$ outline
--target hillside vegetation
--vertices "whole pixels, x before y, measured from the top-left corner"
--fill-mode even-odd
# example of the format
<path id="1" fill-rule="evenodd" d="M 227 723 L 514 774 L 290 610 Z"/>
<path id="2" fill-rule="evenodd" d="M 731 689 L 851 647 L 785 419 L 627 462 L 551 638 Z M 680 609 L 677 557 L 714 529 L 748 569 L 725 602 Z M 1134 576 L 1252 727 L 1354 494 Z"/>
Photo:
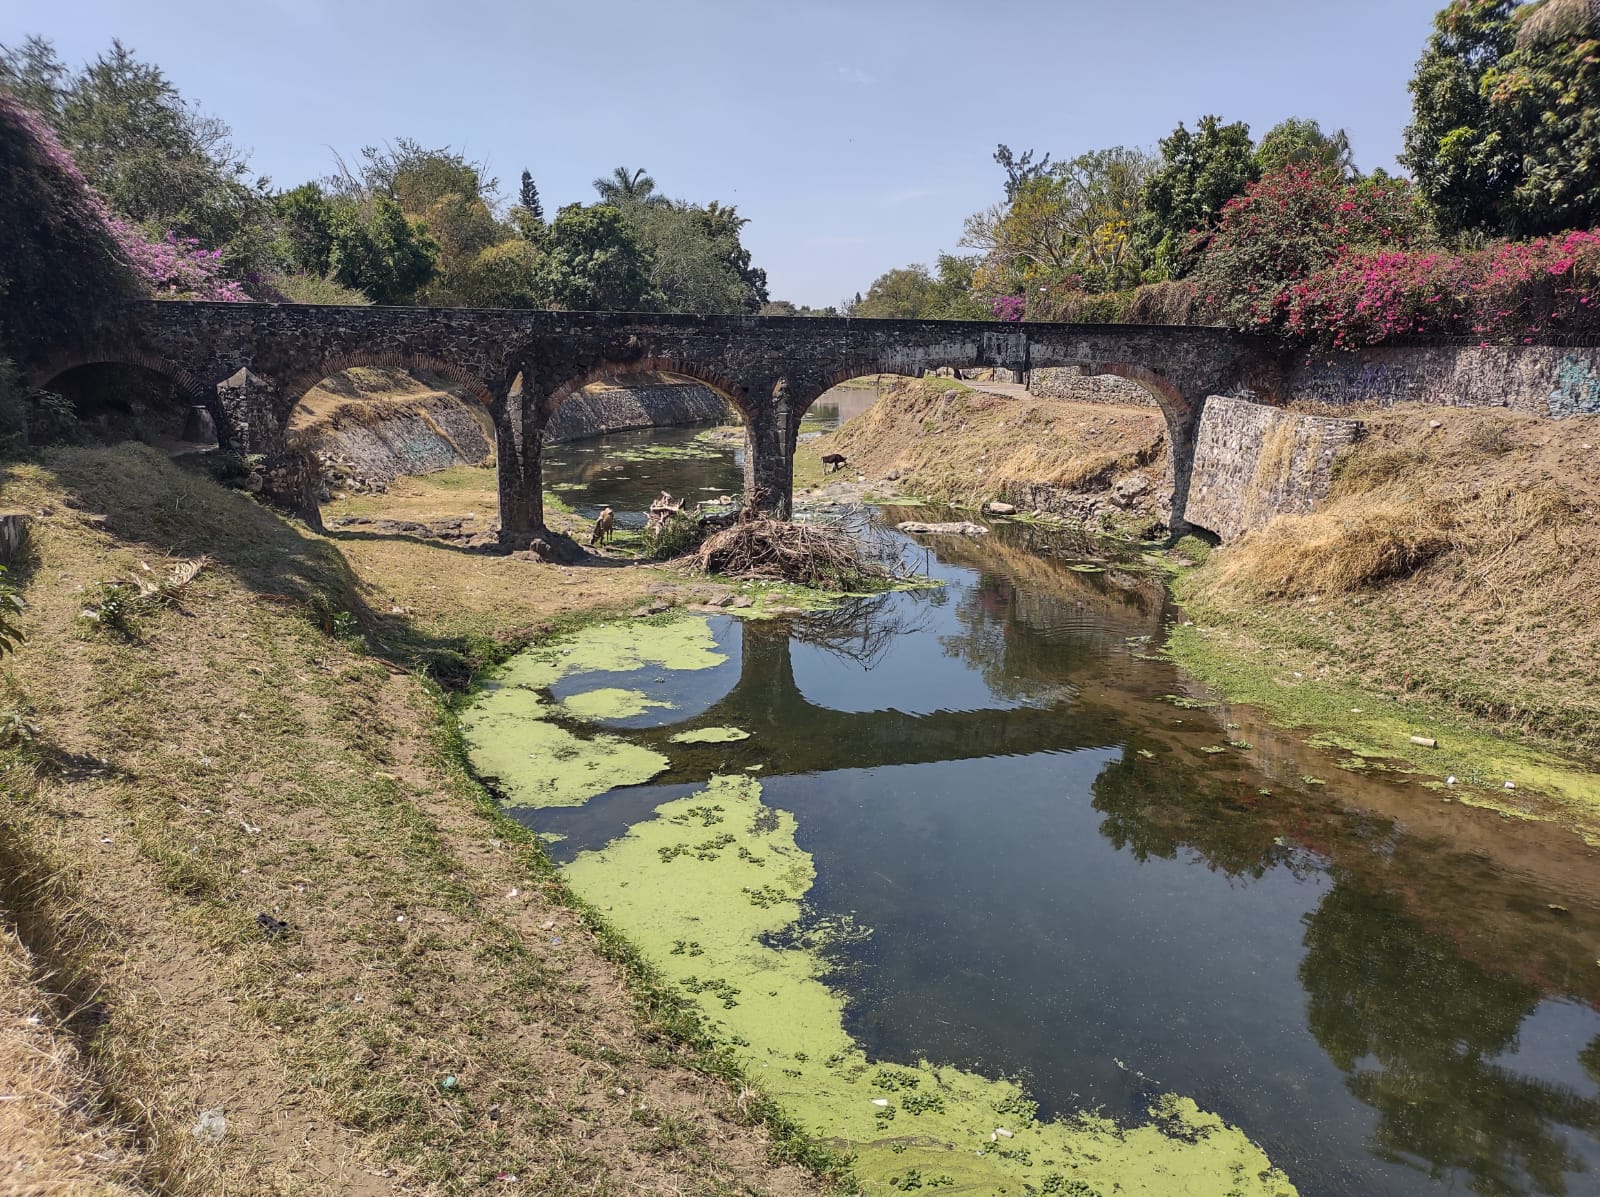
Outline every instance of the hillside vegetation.
<path id="1" fill-rule="evenodd" d="M 11 1101 L 0 1103 L 0 1189 L 8 1193 L 329 1194 L 532 1192 L 802 1193 L 816 1189 L 811 1175 L 774 1159 L 765 1103 L 709 1047 L 694 1023 L 592 913 L 574 904 L 531 835 L 502 817 L 460 765 L 439 680 L 459 687 L 496 652 L 566 613 L 636 601 L 653 571 L 556 569 L 403 537 L 315 536 L 145 446 L 59 450 L 7 469 L 5 504 L 37 515 L 23 581 L 27 640 L 6 671 L 0 789 L 0 1078 Z M 146 602 L 107 582 L 166 578 L 180 561 L 200 562 L 194 581 Z"/>
<path id="2" fill-rule="evenodd" d="M 1179 594 L 1196 621 L 1225 629 L 1235 654 L 1270 648 L 1283 660 L 1321 664 L 1345 682 L 1448 706 L 1507 732 L 1550 741 L 1592 757 L 1600 753 L 1600 464 L 1600 416 L 1551 421 L 1497 409 L 1400 408 L 1361 414 L 1370 432 L 1337 462 L 1335 483 L 1327 502 L 1313 514 L 1282 517 L 1218 551 L 1179 583 Z"/>

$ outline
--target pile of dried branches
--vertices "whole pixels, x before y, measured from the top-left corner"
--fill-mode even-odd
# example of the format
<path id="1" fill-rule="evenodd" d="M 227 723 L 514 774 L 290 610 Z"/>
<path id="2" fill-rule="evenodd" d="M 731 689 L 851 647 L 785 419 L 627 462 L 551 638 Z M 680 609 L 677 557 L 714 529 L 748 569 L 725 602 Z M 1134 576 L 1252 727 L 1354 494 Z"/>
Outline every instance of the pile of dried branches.
<path id="1" fill-rule="evenodd" d="M 896 562 L 874 552 L 872 546 L 841 523 L 813 524 L 758 518 L 739 522 L 711 536 L 700 547 L 692 563 L 702 571 L 731 577 L 776 579 L 827 590 L 850 591 L 879 587 L 901 575 Z"/>

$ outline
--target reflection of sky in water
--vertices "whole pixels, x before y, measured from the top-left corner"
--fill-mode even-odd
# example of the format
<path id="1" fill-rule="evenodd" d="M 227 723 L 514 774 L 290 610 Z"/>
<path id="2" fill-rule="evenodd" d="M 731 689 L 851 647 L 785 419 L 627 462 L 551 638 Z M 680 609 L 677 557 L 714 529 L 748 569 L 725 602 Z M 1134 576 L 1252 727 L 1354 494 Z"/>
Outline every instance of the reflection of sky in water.
<path id="1" fill-rule="evenodd" d="M 615 724 L 673 759 L 661 784 L 614 791 L 581 808 L 523 814 L 540 829 L 570 837 L 555 848 L 558 860 L 603 844 L 713 770 L 762 763 L 766 800 L 797 814 L 799 840 L 819 869 L 810 904 L 818 915 L 852 913 L 875 934 L 838 959 L 851 1029 L 873 1055 L 908 1062 L 924 1057 L 1022 1078 L 1049 1111 L 1094 1107 L 1136 1119 L 1157 1091 L 1178 1091 L 1241 1125 L 1307 1194 L 1600 1193 L 1600 1085 L 1578 1060 L 1588 1044 L 1600 1071 L 1600 938 L 1599 886 L 1522 874 L 1511 885 L 1487 858 L 1462 869 L 1460 849 L 1423 842 L 1388 820 L 1346 810 L 1380 790 L 1389 805 L 1438 801 L 1394 779 L 1341 774 L 1327 756 L 1280 741 L 1270 778 L 1247 750 L 1201 754 L 1231 737 L 1215 712 L 1178 710 L 1155 699 L 1185 684 L 1168 666 L 1128 656 L 1125 638 L 1160 631 L 1160 604 L 1118 600 L 1115 583 L 1031 570 L 1016 584 L 997 548 L 978 541 L 949 548 L 965 564 L 933 566 L 952 584 L 936 594 L 898 596 L 879 608 L 892 631 L 863 664 L 847 652 L 782 641 L 780 630 L 713 620 L 727 664 L 710 671 L 566 679 L 557 693 L 624 684 L 676 705 Z M 757 731 L 746 744 L 692 751 L 665 741 L 671 728 L 709 719 Z M 1496 896 L 1500 882 L 1519 895 L 1513 910 Z M 1330 778 L 1325 788 L 1297 781 L 1305 772 Z"/>

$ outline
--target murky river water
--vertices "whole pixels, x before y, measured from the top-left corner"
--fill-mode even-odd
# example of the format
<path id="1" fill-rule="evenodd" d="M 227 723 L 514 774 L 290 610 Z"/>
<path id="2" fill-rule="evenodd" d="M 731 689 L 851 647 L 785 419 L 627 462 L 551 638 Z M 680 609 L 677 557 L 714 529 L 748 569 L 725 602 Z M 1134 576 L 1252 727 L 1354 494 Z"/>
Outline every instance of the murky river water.
<path id="1" fill-rule="evenodd" d="M 796 842 L 816 863 L 807 919 L 851 917 L 874 933 L 834 944 L 830 982 L 846 996 L 846 1027 L 872 1058 L 909 1065 L 923 1059 L 1022 1080 L 1047 1115 L 1091 1108 L 1137 1123 L 1157 1092 L 1181 1092 L 1243 1129 L 1305 1194 L 1600 1194 L 1600 855 L 1565 834 L 1448 802 L 1413 776 L 1341 768 L 1340 758 L 1270 729 L 1249 710 L 1215 705 L 1154 653 L 1174 613 L 1158 576 L 1130 567 L 1083 573 L 1092 546 L 1011 525 L 984 539 L 933 538 L 930 570 L 944 588 L 864 599 L 843 613 L 780 624 L 712 618 L 722 666 L 605 679 L 673 704 L 605 726 L 672 761 L 655 783 L 615 790 L 577 807 L 522 812 L 564 863 L 614 840 L 665 802 L 691 793 L 711 775 L 758 768 L 766 803 L 796 816 Z M 603 471 L 616 447 L 684 446 L 693 434 L 660 431 L 560 447 L 546 473 L 577 509 L 639 510 L 659 488 L 693 496 L 739 488 L 732 449 L 694 460 L 643 458 Z M 729 726 L 753 733 L 735 744 L 683 745 L 670 738 L 689 729 Z M 592 677 L 558 683 L 555 698 L 595 685 Z"/>

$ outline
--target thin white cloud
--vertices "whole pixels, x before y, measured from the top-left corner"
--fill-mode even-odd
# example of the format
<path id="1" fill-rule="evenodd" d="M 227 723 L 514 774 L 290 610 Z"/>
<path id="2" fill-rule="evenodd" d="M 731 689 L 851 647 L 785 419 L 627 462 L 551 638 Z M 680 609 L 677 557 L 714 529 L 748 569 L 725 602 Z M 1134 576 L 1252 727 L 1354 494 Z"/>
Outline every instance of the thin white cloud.
<path id="1" fill-rule="evenodd" d="M 858 67 L 843 65 L 838 65 L 836 69 L 839 75 L 849 81 L 863 87 L 869 87 L 875 85 L 878 81 L 877 77 Z"/>

